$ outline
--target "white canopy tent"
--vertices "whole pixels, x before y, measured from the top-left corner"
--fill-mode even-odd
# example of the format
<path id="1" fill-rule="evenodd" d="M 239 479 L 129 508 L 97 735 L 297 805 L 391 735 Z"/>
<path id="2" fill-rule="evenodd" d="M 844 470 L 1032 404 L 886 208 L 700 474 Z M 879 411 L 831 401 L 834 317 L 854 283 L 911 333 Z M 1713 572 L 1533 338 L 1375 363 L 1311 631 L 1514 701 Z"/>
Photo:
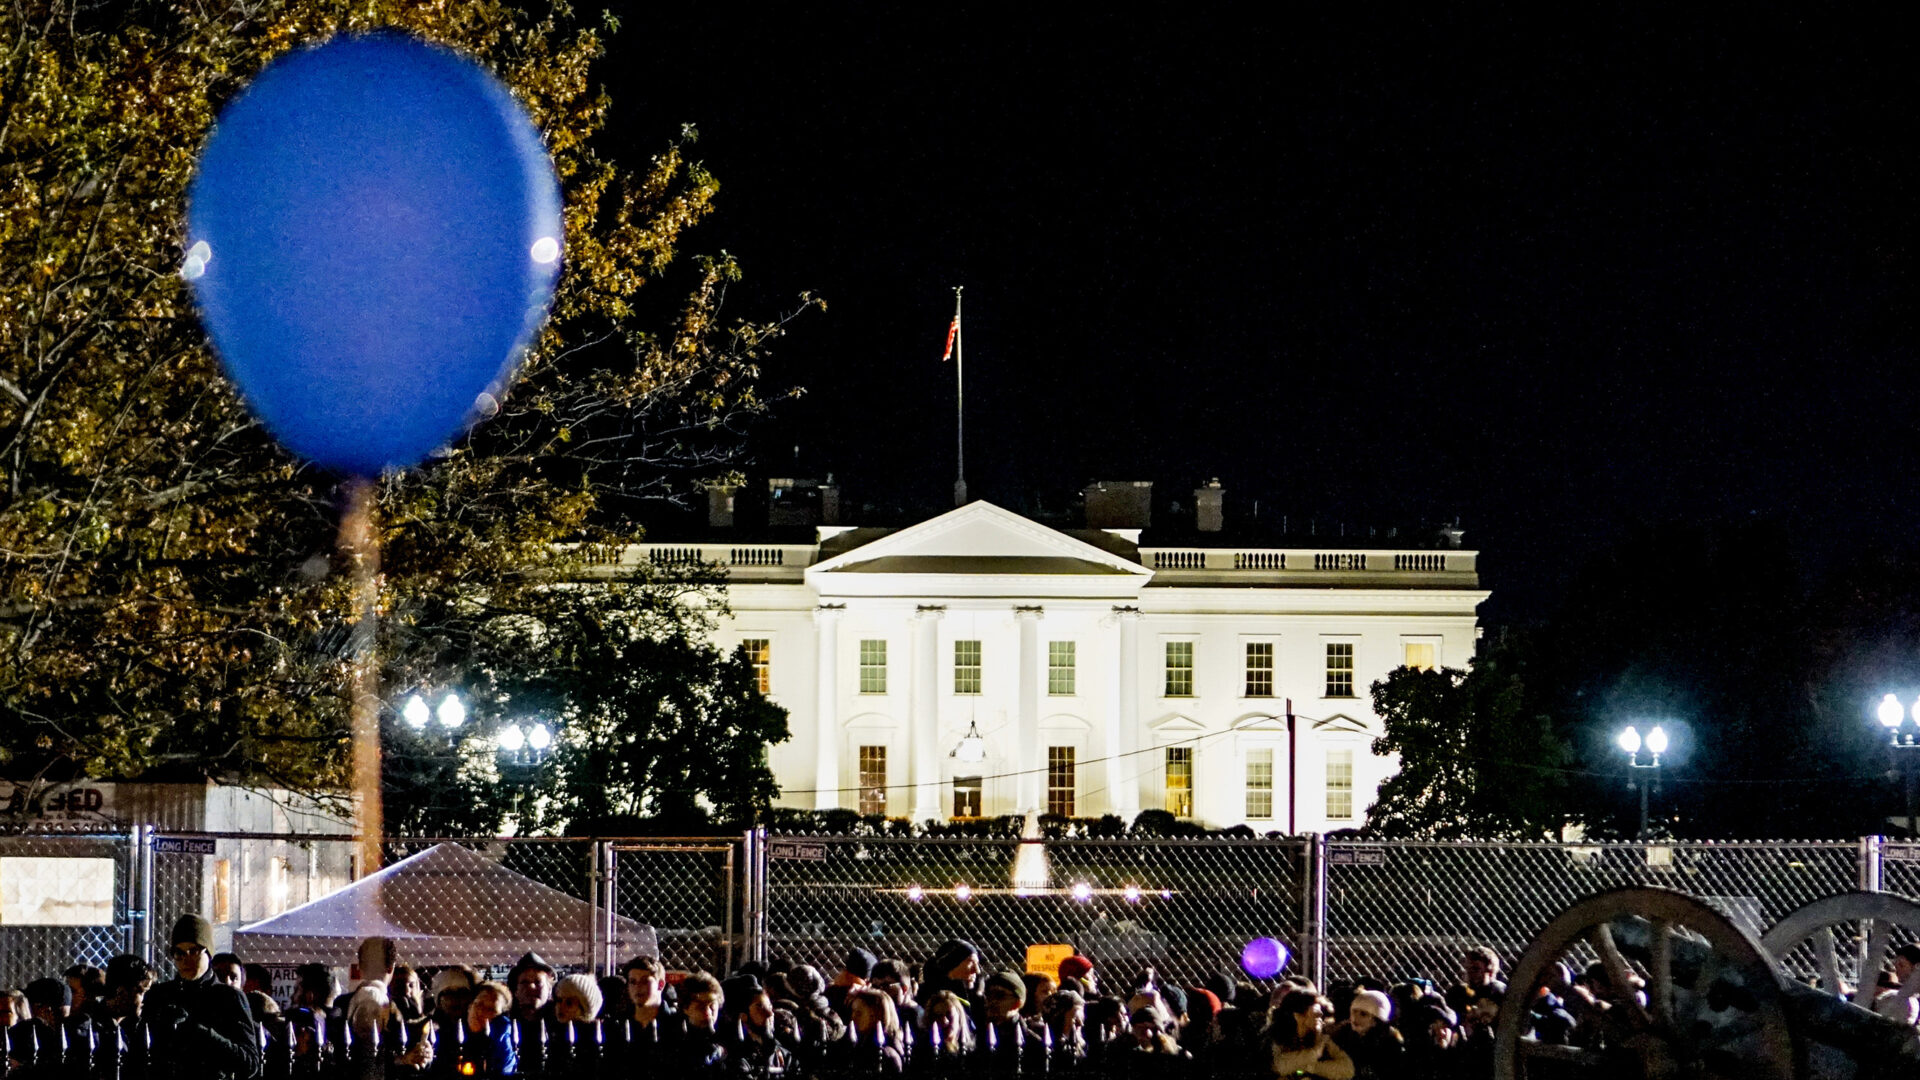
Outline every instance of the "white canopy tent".
<path id="1" fill-rule="evenodd" d="M 236 931 L 234 950 L 248 961 L 272 965 L 316 962 L 342 967 L 354 962 L 361 939 L 384 935 L 397 941 L 401 962 L 421 968 L 455 964 L 508 966 L 529 950 L 538 953 L 558 968 L 576 965 L 592 971 L 596 954 L 606 955 L 604 922 L 596 933 L 595 924 L 606 915 L 593 905 L 524 876 L 475 851 L 449 841 L 395 863 L 332 894 Z M 657 954 L 657 940 L 651 926 L 614 915 L 612 955 Z"/>

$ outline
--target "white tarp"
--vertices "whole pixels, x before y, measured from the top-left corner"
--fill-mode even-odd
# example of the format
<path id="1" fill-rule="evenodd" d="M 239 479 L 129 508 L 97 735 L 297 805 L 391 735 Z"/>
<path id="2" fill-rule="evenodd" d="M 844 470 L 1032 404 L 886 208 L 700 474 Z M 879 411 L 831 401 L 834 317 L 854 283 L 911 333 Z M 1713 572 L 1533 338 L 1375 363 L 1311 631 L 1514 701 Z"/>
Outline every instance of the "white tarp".
<path id="1" fill-rule="evenodd" d="M 114 924 L 115 888 L 115 861 L 111 858 L 24 856 L 0 857 L 0 926 L 67 926 L 110 925 Z"/>
<path id="2" fill-rule="evenodd" d="M 343 967 L 354 960 L 360 940 L 377 935 L 396 939 L 402 963 L 428 967 L 449 964 L 508 966 L 526 951 L 535 951 L 557 967 L 592 966 L 589 948 L 594 920 L 605 917 L 595 906 L 509 869 L 486 856 L 454 843 L 443 843 L 401 861 L 332 894 L 235 932 L 234 950 L 248 961 L 272 965 L 313 961 Z M 657 954 L 657 940 L 652 928 L 628 918 L 614 917 L 614 955 Z"/>

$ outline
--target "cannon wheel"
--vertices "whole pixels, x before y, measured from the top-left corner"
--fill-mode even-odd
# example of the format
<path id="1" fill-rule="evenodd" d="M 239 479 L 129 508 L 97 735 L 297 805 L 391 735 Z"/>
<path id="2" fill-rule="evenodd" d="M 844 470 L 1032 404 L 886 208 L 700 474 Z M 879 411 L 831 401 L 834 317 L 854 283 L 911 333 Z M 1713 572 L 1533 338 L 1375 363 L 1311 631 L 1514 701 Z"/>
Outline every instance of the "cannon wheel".
<path id="1" fill-rule="evenodd" d="M 1833 895 L 1814 901 L 1790 913 L 1763 936 L 1761 946 L 1780 963 L 1802 942 L 1810 942 L 1820 966 L 1823 990 L 1837 995 L 1843 982 L 1836 937 L 1838 933 L 1848 933 L 1850 949 L 1856 955 L 1856 989 L 1851 999 L 1855 1005 L 1870 1009 L 1877 990 L 1873 977 L 1891 942 L 1891 933 L 1896 927 L 1920 938 L 1920 903 L 1899 895 L 1856 891 Z M 1858 945 L 1854 943 L 1843 924 L 1860 923 L 1861 937 Z"/>
<path id="2" fill-rule="evenodd" d="M 1512 971 L 1496 1035 L 1495 1074 L 1498 1080 L 1537 1080 L 1541 1077 L 1725 1078 L 1729 1080 L 1791 1080 L 1801 1074 L 1802 1051 L 1785 1009 L 1785 980 L 1756 937 L 1711 908 L 1684 894 L 1656 888 L 1630 887 L 1608 891 L 1578 902 L 1560 913 L 1529 946 Z M 1614 987 L 1627 988 L 1632 969 L 1614 937 L 1614 922 L 1639 918 L 1648 923 L 1646 1005 L 1641 1005 L 1629 989 L 1618 990 L 1609 1016 L 1607 1049 L 1601 1050 L 1542 1044 L 1520 1035 L 1527 1004 L 1553 964 L 1582 943 L 1590 945 L 1607 967 Z M 1672 944 L 1676 934 L 1690 934 L 1705 941 L 1712 961 L 1701 966 L 1691 982 L 1676 982 Z"/>

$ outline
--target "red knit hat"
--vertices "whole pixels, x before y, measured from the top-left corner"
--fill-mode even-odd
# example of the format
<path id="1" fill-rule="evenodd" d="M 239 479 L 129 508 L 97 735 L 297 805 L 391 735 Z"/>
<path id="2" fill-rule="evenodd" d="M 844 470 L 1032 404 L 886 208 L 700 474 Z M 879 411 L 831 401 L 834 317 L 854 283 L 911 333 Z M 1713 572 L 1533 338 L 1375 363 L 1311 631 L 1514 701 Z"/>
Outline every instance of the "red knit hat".
<path id="1" fill-rule="evenodd" d="M 1059 966 L 1059 976 L 1063 979 L 1069 978 L 1084 979 L 1093 969 L 1093 963 L 1090 958 L 1080 955 L 1075 955 L 1062 960 Z"/>

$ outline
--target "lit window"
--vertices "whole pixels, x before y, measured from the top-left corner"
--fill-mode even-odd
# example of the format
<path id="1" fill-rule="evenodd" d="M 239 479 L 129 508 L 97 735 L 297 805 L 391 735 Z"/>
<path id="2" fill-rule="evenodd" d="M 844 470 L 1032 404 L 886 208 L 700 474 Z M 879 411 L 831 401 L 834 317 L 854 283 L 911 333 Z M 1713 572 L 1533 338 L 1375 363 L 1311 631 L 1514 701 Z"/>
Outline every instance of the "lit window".
<path id="1" fill-rule="evenodd" d="M 1326 778 L 1326 817 L 1331 820 L 1350 820 L 1353 816 L 1353 751 L 1349 749 L 1332 749 L 1327 751 Z"/>
<path id="2" fill-rule="evenodd" d="M 1326 697 L 1354 697 L 1354 645 L 1349 642 L 1333 642 L 1326 645 Z"/>
<path id="3" fill-rule="evenodd" d="M 1245 816 L 1251 820 L 1272 819 L 1274 782 L 1273 767 L 1273 750 L 1269 748 L 1260 748 L 1247 751 L 1245 782 Z"/>
<path id="4" fill-rule="evenodd" d="M 1048 749 L 1048 774 L 1047 813 L 1071 818 L 1075 812 L 1075 762 L 1076 748 L 1055 746 Z"/>
<path id="5" fill-rule="evenodd" d="M 979 695 L 982 691 L 982 649 L 980 640 L 955 640 L 954 645 L 954 685 L 953 692 L 957 695 Z"/>
<path id="6" fill-rule="evenodd" d="M 887 748 L 882 745 L 864 745 L 859 748 L 859 813 L 864 816 L 885 815 L 887 807 Z"/>
<path id="7" fill-rule="evenodd" d="M 885 694 L 887 690 L 887 644 L 885 640 L 866 639 L 860 642 L 860 694 Z"/>
<path id="8" fill-rule="evenodd" d="M 1274 692 L 1274 645 L 1270 642 L 1251 642 L 1246 645 L 1245 697 L 1272 697 Z"/>
<path id="9" fill-rule="evenodd" d="M 271 857 L 269 862 L 268 889 L 268 912 L 269 916 L 282 914 L 287 909 L 291 883 L 289 862 L 285 857 Z"/>
<path id="10" fill-rule="evenodd" d="M 1435 670 L 1436 665 L 1436 649 L 1434 644 L 1429 642 L 1407 642 L 1404 646 L 1404 666 L 1423 671 Z"/>
<path id="11" fill-rule="evenodd" d="M 770 693 L 770 639 L 757 638 L 742 640 L 741 648 L 745 651 L 754 671 L 757 689 L 762 694 Z"/>
<path id="12" fill-rule="evenodd" d="M 231 921 L 233 917 L 232 903 L 233 887 L 233 865 L 231 859 L 222 858 L 216 860 L 215 867 L 213 897 L 213 923 L 225 923 Z"/>
<path id="13" fill-rule="evenodd" d="M 953 781 L 953 817 L 958 818 L 979 818 L 982 813 L 982 780 L 978 775 L 967 777 L 955 777 Z"/>
<path id="14" fill-rule="evenodd" d="M 1192 747 L 1167 747 L 1165 765 L 1165 810 L 1179 818 L 1190 818 L 1193 812 L 1193 752 Z"/>
<path id="15" fill-rule="evenodd" d="M 1194 680 L 1193 675 L 1193 643 L 1189 641 L 1171 641 L 1166 643 L 1165 656 L 1165 697 L 1193 697 Z"/>
<path id="16" fill-rule="evenodd" d="M 1076 692 L 1076 643 L 1072 641 L 1055 641 L 1049 643 L 1048 691 L 1051 696 L 1073 696 Z"/>

